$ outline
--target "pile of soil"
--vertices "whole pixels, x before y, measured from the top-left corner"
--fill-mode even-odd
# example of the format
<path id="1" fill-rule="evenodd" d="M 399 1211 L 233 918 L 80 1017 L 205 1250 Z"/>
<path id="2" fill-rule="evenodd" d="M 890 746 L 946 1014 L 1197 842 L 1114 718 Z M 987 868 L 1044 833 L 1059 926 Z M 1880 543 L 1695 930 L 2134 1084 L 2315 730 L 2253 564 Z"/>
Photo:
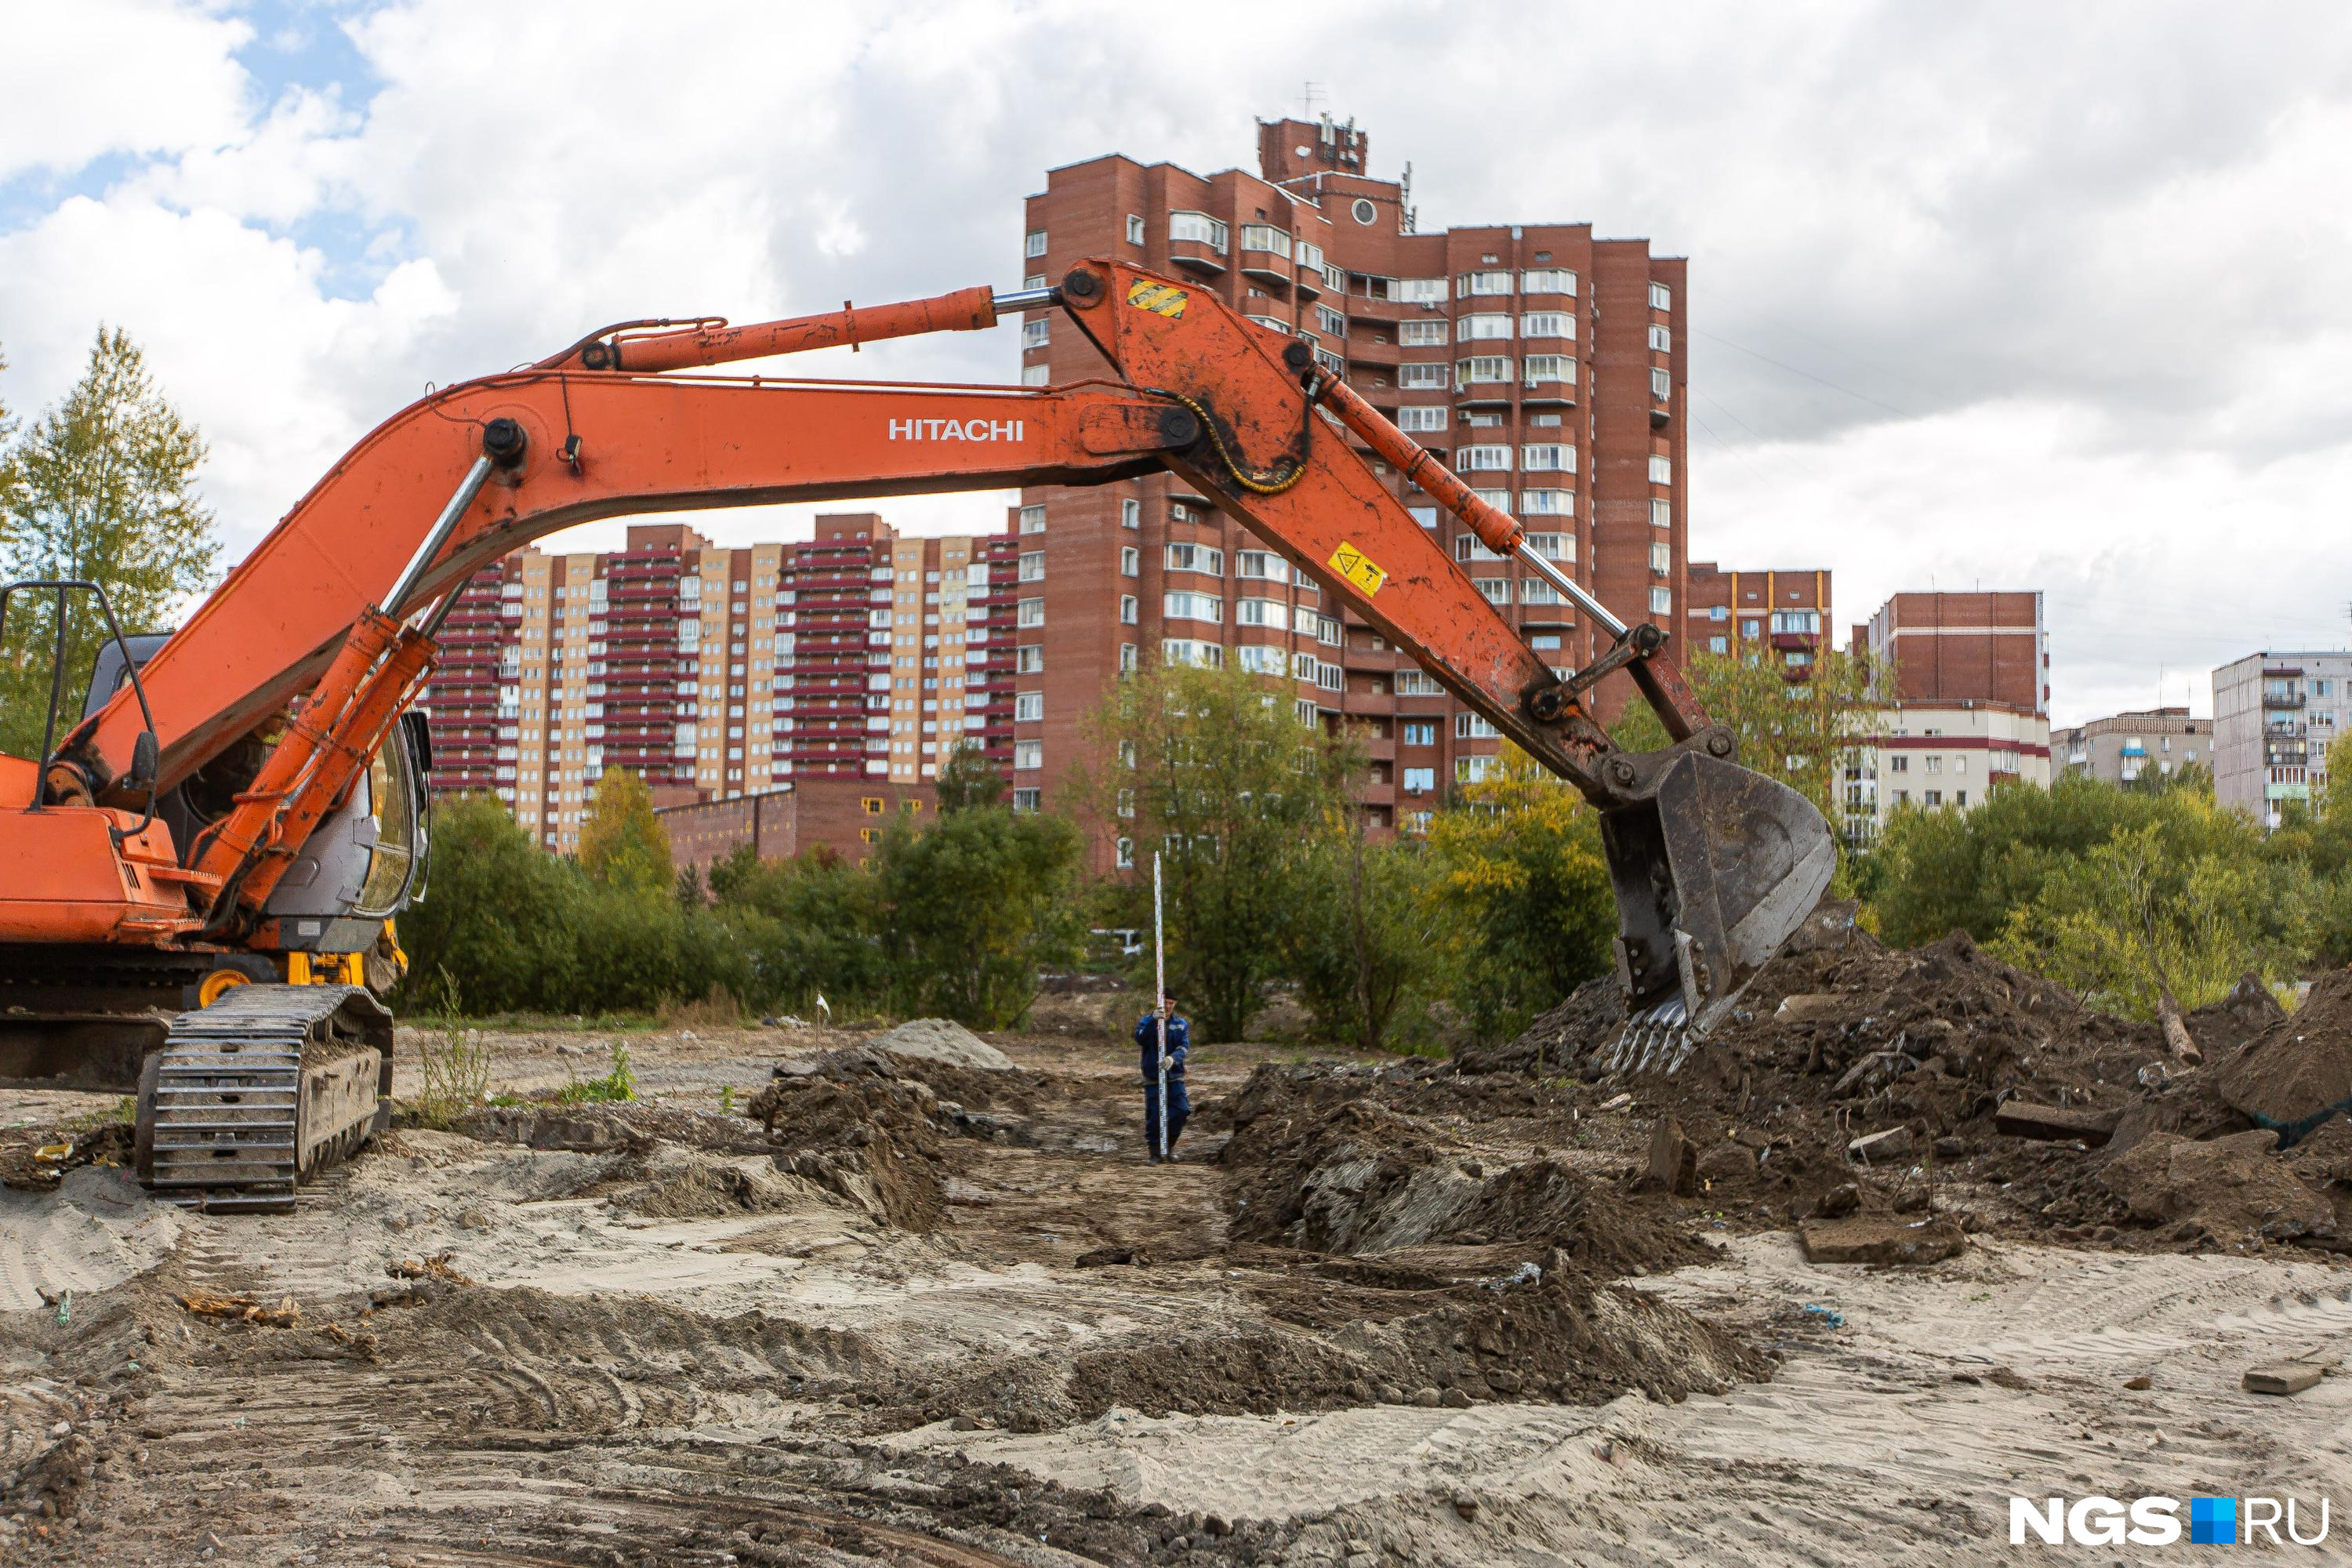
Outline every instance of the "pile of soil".
<path id="1" fill-rule="evenodd" d="M 778 1080 L 800 1077 L 821 1078 L 843 1084 L 875 1081 L 919 1086 L 948 1107 L 939 1115 L 952 1121 L 955 1110 L 1030 1113 L 1040 1100 L 1049 1096 L 1051 1086 L 1045 1075 L 1022 1069 L 1004 1058 L 1003 1068 L 973 1065 L 948 1055 L 906 1054 L 885 1047 L 883 1043 L 914 1026 L 909 1025 L 863 1045 L 843 1047 L 784 1065 L 774 1071 Z"/>
<path id="2" fill-rule="evenodd" d="M 2100 1181 L 2126 1203 L 2134 1219 L 2176 1226 L 2180 1240 L 2235 1238 L 2251 1234 L 2279 1241 L 2335 1235 L 2335 1206 L 2303 1182 L 2289 1164 L 2273 1157 L 2279 1141 L 2276 1132 L 2257 1129 L 2200 1142 L 2165 1131 L 2152 1134 L 2105 1164 Z"/>
<path id="3" fill-rule="evenodd" d="M 1517 1243 L 1570 1260 L 1580 1276 L 1594 1280 L 1705 1259 L 1708 1250 L 1687 1235 L 1680 1220 L 1637 1210 L 1610 1190 L 1556 1159 L 1542 1157 L 1492 1168 L 1460 1139 L 1433 1123 L 1360 1099 L 1318 1110 L 1282 1101 L 1279 1076 L 1247 1087 L 1238 1100 L 1249 1108 L 1219 1159 L 1236 1173 L 1230 1232 L 1234 1238 L 1335 1254 L 1361 1255 L 1439 1243 L 1474 1247 Z"/>
<path id="4" fill-rule="evenodd" d="M 609 1197 L 613 1206 L 653 1218 L 706 1218 L 803 1210 L 824 1201 L 805 1179 L 778 1171 L 771 1159 L 754 1156 L 723 1156 L 670 1144 L 660 1144 L 629 1163 L 635 1167 L 620 1178 L 629 1184 Z"/>
<path id="5" fill-rule="evenodd" d="M 2183 1019 L 2193 1040 L 2210 1062 L 2244 1046 L 2288 1016 L 2259 974 L 2248 972 L 2224 998 L 2189 1012 Z"/>
<path id="6" fill-rule="evenodd" d="M 1016 1065 L 1009 1057 L 957 1023 L 944 1018 L 921 1018 L 902 1024 L 867 1041 L 870 1047 L 898 1057 L 937 1062 L 965 1069 L 996 1072 L 1016 1071 Z"/>
<path id="7" fill-rule="evenodd" d="M 2210 1070 L 2215 1091 L 2223 1101 L 2245 1114 L 2258 1126 L 2278 1131 L 2282 1146 L 2291 1146 L 2352 1108 L 2352 969 L 2332 972 L 2316 982 L 2302 1005 L 2291 1016 L 2277 1012 L 2251 1041 Z"/>
<path id="8" fill-rule="evenodd" d="M 937 1228 L 946 1214 L 944 1141 L 933 1117 L 941 1103 L 927 1087 L 906 1080 L 868 1077 L 845 1081 L 814 1074 L 779 1075 L 747 1108 L 773 1147 L 776 1165 L 852 1201 L 878 1221 L 904 1229 L 928 1231 Z"/>

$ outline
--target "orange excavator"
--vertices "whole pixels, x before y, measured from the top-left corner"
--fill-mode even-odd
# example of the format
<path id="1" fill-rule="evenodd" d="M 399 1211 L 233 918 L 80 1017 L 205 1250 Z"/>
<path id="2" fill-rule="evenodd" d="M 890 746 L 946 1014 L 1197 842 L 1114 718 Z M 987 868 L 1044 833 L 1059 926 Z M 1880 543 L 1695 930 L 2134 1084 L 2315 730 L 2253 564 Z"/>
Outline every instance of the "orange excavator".
<path id="1" fill-rule="evenodd" d="M 97 584 L 36 581 L 0 587 L 0 625 L 20 596 L 90 597 L 110 630 L 79 718 L 67 713 L 62 631 L 40 756 L 0 756 L 0 1082 L 136 1090 L 139 1172 L 161 1195 L 215 1209 L 287 1209 L 299 1182 L 368 1139 L 389 1110 L 391 1017 L 379 996 L 400 974 L 388 922 L 424 889 L 428 736 L 413 705 L 435 667 L 438 625 L 473 572 L 551 531 L 612 514 L 1041 484 L 1087 485 L 1172 469 L 1406 653 L 1598 809 L 1621 918 L 1619 969 L 1636 1039 L 1685 1052 L 1814 906 L 1835 863 L 1827 824 L 1798 793 L 1735 764 L 1733 735 L 1700 713 L 1653 625 L 1626 626 L 1439 461 L 1315 362 L 1306 344 L 1246 321 L 1209 293 L 1115 260 L 1087 260 L 1049 289 L 987 289 L 739 328 L 718 319 L 621 322 L 531 367 L 458 384 L 411 405 L 358 442 L 168 639 L 125 637 Z M 922 333 L 989 328 L 1008 313 L 1058 307 L 1120 377 L 1038 389 L 715 376 L 711 365 Z M 1542 576 L 1612 640 L 1588 666 L 1562 676 L 1527 646 L 1340 433 L 1343 428 L 1464 521 L 1486 545 Z M 1624 671 L 1674 737 L 1664 750 L 1626 753 L 1592 717 L 1595 684 Z"/>

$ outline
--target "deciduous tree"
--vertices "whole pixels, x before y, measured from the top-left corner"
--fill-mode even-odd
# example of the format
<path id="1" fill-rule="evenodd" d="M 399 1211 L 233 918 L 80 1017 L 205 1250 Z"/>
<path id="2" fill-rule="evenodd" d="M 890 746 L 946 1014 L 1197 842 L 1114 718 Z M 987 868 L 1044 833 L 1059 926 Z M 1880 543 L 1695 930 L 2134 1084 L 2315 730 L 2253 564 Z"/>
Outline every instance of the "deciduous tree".
<path id="1" fill-rule="evenodd" d="M 593 881 L 604 887 L 650 899 L 674 894 L 677 885 L 667 833 L 654 809 L 650 793 L 641 777 L 627 769 L 607 769 L 599 779 L 580 831 L 580 862 Z"/>

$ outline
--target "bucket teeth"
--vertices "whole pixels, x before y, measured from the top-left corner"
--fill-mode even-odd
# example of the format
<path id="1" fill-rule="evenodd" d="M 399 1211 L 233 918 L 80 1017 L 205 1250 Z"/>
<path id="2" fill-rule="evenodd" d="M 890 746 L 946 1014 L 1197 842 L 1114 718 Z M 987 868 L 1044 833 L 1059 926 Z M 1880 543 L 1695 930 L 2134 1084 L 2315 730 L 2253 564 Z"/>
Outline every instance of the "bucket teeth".
<path id="1" fill-rule="evenodd" d="M 1610 1047 L 1603 1064 L 1610 1073 L 1675 1073 L 1685 1065 L 1697 1042 L 1685 1002 L 1677 996 L 1630 1015 Z"/>

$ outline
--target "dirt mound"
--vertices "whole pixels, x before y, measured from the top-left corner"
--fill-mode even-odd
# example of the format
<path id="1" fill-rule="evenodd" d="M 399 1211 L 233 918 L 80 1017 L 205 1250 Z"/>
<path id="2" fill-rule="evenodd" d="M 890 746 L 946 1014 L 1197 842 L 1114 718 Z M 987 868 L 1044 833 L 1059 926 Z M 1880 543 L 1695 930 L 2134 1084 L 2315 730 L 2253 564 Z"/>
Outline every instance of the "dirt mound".
<path id="1" fill-rule="evenodd" d="M 2334 1234 L 2334 1206 L 2305 1184 L 2285 1163 L 2272 1157 L 2279 1141 L 2272 1131 L 2255 1130 L 2202 1142 L 2163 1132 L 2152 1134 L 2106 1165 L 2100 1179 L 2125 1202 L 2137 1220 L 2174 1225 L 2187 1239 L 2200 1233 L 2226 1243 L 2251 1235 L 2283 1240 Z"/>
<path id="2" fill-rule="evenodd" d="M 882 1426 L 966 1416 L 1020 1431 L 1050 1431 L 1123 1405 L 1151 1415 L 1264 1413 L 1345 1407 L 1375 1402 L 1465 1405 L 1503 1399 L 1599 1404 L 1637 1388 L 1661 1403 L 1769 1376 L 1770 1362 L 1724 1330 L 1637 1291 L 1591 1289 L 1570 1274 L 1532 1276 L 1522 1282 L 1430 1293 L 1417 1309 L 1394 1315 L 1361 1310 L 1337 1334 L 1312 1334 L 1278 1326 L 1238 1331 L 1212 1328 L 1083 1351 L 1032 1355 L 975 1368 L 948 1386 L 926 1389 L 918 1405 L 877 1412 Z"/>
<path id="3" fill-rule="evenodd" d="M 936 1229 L 945 1213 L 945 1160 L 940 1132 L 932 1119 L 938 1098 L 920 1084 L 871 1078 L 845 1083 L 814 1075 L 778 1077 L 747 1107 L 776 1151 L 776 1164 L 860 1205 L 877 1220 L 907 1230 Z"/>
<path id="4" fill-rule="evenodd" d="M 1266 1086 L 1252 1085 L 1238 1099 L 1247 1108 L 1220 1161 L 1237 1172 L 1230 1234 L 1235 1238 L 1336 1254 L 1359 1255 L 1440 1243 L 1465 1246 L 1521 1243 L 1563 1254 L 1589 1279 L 1704 1259 L 1709 1254 L 1674 1220 L 1656 1221 L 1556 1159 L 1539 1158 L 1492 1168 L 1459 1138 L 1427 1121 L 1360 1099 L 1324 1110 L 1301 1110 Z"/>
<path id="5" fill-rule="evenodd" d="M 941 1017 L 911 1020 L 868 1040 L 869 1047 L 901 1057 L 942 1063 L 949 1066 L 979 1071 L 1005 1072 L 1016 1070 L 1016 1065 L 1009 1057 L 957 1023 Z"/>
<path id="6" fill-rule="evenodd" d="M 2215 1090 L 2225 1101 L 2252 1118 L 2257 1125 L 2279 1131 L 2282 1146 L 2291 1146 L 2352 1106 L 2352 970 L 2339 970 L 2322 976 L 2295 1012 L 2278 1017 L 2248 1044 L 2212 1070 Z"/>
<path id="7" fill-rule="evenodd" d="M 789 1063 L 774 1070 L 777 1079 L 811 1076 L 842 1083 L 874 1081 L 917 1086 L 946 1104 L 933 1111 L 934 1120 L 955 1122 L 955 1111 L 1004 1110 L 1025 1114 L 1051 1092 L 1045 1075 L 1022 1069 L 1008 1061 L 1003 1068 L 970 1066 L 947 1058 L 901 1054 L 867 1042 Z M 961 1123 L 954 1130 L 970 1133 L 984 1130 Z"/>
<path id="8" fill-rule="evenodd" d="M 658 1145 L 625 1178 L 634 1184 L 611 1195 L 613 1206 L 655 1218 L 713 1218 L 737 1215 L 808 1209 L 827 1200 L 804 1179 L 778 1172 L 770 1159 L 755 1156 L 720 1156 L 672 1145 Z"/>
<path id="9" fill-rule="evenodd" d="M 2288 1016 L 2260 975 L 2249 971 L 2225 997 L 2188 1013 L 2184 1020 L 2192 1038 L 2209 1062 L 2238 1049 Z"/>

